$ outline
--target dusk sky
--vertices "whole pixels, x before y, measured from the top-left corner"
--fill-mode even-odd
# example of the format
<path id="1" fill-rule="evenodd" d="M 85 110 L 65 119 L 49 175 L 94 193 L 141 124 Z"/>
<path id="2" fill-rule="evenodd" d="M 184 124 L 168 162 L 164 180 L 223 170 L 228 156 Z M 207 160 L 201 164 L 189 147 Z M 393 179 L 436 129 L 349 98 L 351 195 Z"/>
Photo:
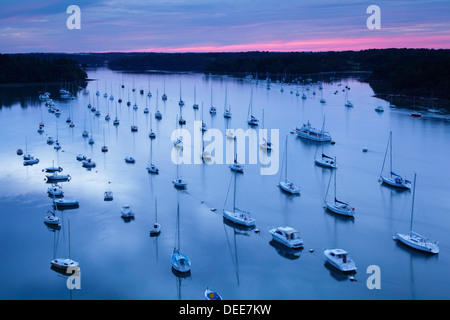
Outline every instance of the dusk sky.
<path id="1" fill-rule="evenodd" d="M 441 48 L 450 49 L 450 0 L 398 0 L 392 1 L 337 0 L 129 0 L 125 1 L 111 0 L 16 0 L 3 2 L 0 14 L 0 53 L 52 52 L 98 52 L 123 51 L 194 52 L 241 51 L 261 50 L 268 51 L 326 51 L 357 50 L 373 48 Z M 368 30 L 366 23 L 370 15 L 365 12 L 370 5 L 378 5 L 381 10 L 381 30 Z M 81 8 L 81 30 L 69 30 L 65 24 L 70 15 L 66 11 L 71 4 Z"/>

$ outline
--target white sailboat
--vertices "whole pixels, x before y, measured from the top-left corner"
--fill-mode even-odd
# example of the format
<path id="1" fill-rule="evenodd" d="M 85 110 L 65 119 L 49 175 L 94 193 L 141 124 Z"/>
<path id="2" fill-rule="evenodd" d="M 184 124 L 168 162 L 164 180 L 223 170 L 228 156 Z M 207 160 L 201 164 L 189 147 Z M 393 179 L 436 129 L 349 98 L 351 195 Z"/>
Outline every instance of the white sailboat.
<path id="1" fill-rule="evenodd" d="M 154 174 L 158 174 L 159 172 L 159 170 L 153 162 L 152 159 L 153 159 L 152 152 L 152 144 L 153 142 L 151 138 L 150 143 L 150 150 L 149 163 L 146 169 L 147 169 L 148 173 Z"/>
<path id="2" fill-rule="evenodd" d="M 430 253 L 435 254 L 439 253 L 438 243 L 427 238 L 413 231 L 413 226 L 414 204 L 415 199 L 416 179 L 416 173 L 414 176 L 414 182 L 412 203 L 410 223 L 410 230 L 409 234 L 404 234 L 398 233 L 392 238 L 401 242 L 410 247 L 421 251 Z"/>
<path id="3" fill-rule="evenodd" d="M 182 273 L 186 273 L 190 272 L 191 268 L 191 262 L 189 258 L 183 253 L 182 254 L 181 250 L 180 221 L 180 217 L 179 202 L 177 202 L 177 224 L 176 245 L 173 250 L 173 252 L 171 258 L 172 266 L 175 271 Z"/>
<path id="4" fill-rule="evenodd" d="M 336 174 L 337 170 L 333 170 L 335 171 L 330 175 L 330 178 L 327 190 L 324 201 L 324 207 L 334 213 L 345 216 L 353 217 L 355 213 L 355 208 L 351 206 L 348 202 L 341 201 L 337 199 L 336 190 Z M 334 196 L 333 201 L 327 201 L 327 197 L 333 174 L 334 174 Z"/>
<path id="5" fill-rule="evenodd" d="M 391 130 L 389 137 L 382 166 L 380 174 L 380 178 L 379 180 L 388 185 L 402 189 L 410 189 L 411 187 L 411 182 L 405 179 L 401 176 L 397 174 L 392 171 L 393 163 L 392 159 L 393 155 L 392 148 L 393 150 L 392 143 L 392 132 Z M 385 166 L 386 158 L 388 151 L 389 148 L 389 156 L 390 154 L 389 163 L 389 173 L 387 176 L 383 176 L 384 166 Z"/>
<path id="6" fill-rule="evenodd" d="M 248 112 L 247 123 L 252 126 L 257 126 L 259 124 L 259 120 L 253 116 L 252 111 L 252 106 L 253 92 L 253 88 L 251 91 L 251 95 L 250 99 Z"/>
<path id="7" fill-rule="evenodd" d="M 316 155 L 314 160 L 315 164 L 319 165 L 323 167 L 330 168 L 334 169 L 337 168 L 337 164 L 336 157 L 332 158 L 334 157 L 327 156 L 323 151 L 323 147 L 322 149 L 321 156 L 319 157 Z M 316 153 L 317 155 L 317 150 L 319 149 L 316 149 Z"/>
<path id="8" fill-rule="evenodd" d="M 62 270 L 67 270 L 67 268 L 72 267 L 78 267 L 79 263 L 76 261 L 71 259 L 70 240 L 70 219 L 68 222 L 68 239 L 69 239 L 68 243 L 69 253 L 69 257 L 67 258 L 56 258 L 50 261 L 51 266 L 54 268 Z"/>
<path id="9" fill-rule="evenodd" d="M 217 108 L 213 106 L 213 91 L 212 82 L 211 84 L 211 102 L 210 111 L 209 111 L 212 115 L 216 114 L 217 109 L 215 109 Z"/>
<path id="10" fill-rule="evenodd" d="M 283 171 L 282 169 L 280 175 L 280 180 L 278 185 L 280 189 L 290 194 L 300 194 L 300 188 L 295 185 L 290 181 L 288 180 L 287 175 L 288 177 L 287 170 L 288 167 L 287 162 L 287 158 L 288 154 L 287 149 L 287 137 L 286 135 L 285 149 L 283 166 L 284 166 L 284 180 L 283 180 L 281 175 Z"/>
<path id="11" fill-rule="evenodd" d="M 196 102 L 196 87 L 194 84 L 194 100 L 193 109 L 196 110 L 200 107 L 199 106 Z"/>
<path id="12" fill-rule="evenodd" d="M 272 150 L 272 144 L 270 140 L 270 139 L 263 137 L 261 143 L 260 142 L 260 147 L 268 151 Z M 263 108 L 262 123 L 262 128 L 264 131 L 264 110 Z"/>
<path id="13" fill-rule="evenodd" d="M 159 93 L 157 89 L 156 109 L 155 115 L 155 119 L 161 120 L 162 118 L 162 114 L 159 110 L 158 105 L 158 97 Z"/>
<path id="14" fill-rule="evenodd" d="M 237 208 L 236 205 L 236 171 L 234 171 L 234 181 L 233 202 L 233 206 L 232 211 L 227 211 L 224 207 L 223 212 L 223 218 L 227 219 L 227 220 L 239 225 L 246 227 L 255 227 L 255 220 L 254 218 L 250 216 L 250 213 Z"/>
<path id="15" fill-rule="evenodd" d="M 155 197 L 155 221 L 151 227 L 150 230 L 150 236 L 158 236 L 161 232 L 161 225 L 158 223 L 157 218 L 157 200 Z"/>
<path id="16" fill-rule="evenodd" d="M 228 106 L 227 103 L 227 86 L 225 92 L 225 96 L 224 113 L 224 117 L 227 118 L 231 118 L 232 114 L 231 113 L 231 106 Z"/>

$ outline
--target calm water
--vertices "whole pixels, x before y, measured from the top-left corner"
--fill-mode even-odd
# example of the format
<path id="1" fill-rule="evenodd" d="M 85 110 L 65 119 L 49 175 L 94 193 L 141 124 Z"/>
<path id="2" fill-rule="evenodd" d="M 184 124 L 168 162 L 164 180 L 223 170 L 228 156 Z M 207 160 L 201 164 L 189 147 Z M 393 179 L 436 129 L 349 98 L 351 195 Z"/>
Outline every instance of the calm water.
<path id="1" fill-rule="evenodd" d="M 408 110 L 390 109 L 387 102 L 374 98 L 370 86 L 353 78 L 324 84 L 323 97 L 327 99 L 325 106 L 319 103 L 321 93 L 317 86 L 311 86 L 305 101 L 295 94 L 298 87 L 275 84 L 268 91 L 264 81 L 252 82 L 200 74 L 125 74 L 100 69 L 87 72 L 90 78 L 98 80 L 89 82 L 87 95 L 79 91 L 75 100 L 63 101 L 58 99 L 59 86 L 39 86 L 1 90 L 0 127 L 1 186 L 0 209 L 2 220 L 0 227 L 0 299 L 202 299 L 206 285 L 217 290 L 226 299 L 450 299 L 450 233 L 450 173 L 448 169 L 450 122 L 425 117 L 413 118 Z M 238 230 L 224 223 L 222 213 L 232 176 L 228 165 L 184 164 L 179 167 L 180 173 L 189 184 L 185 192 L 175 190 L 172 181 L 178 172 L 170 157 L 172 146 L 170 139 L 179 110 L 180 84 L 185 105 L 182 112 L 188 130 L 193 131 L 193 121 L 202 118 L 201 104 L 204 104 L 203 118 L 208 127 L 224 131 L 227 125 L 222 115 L 226 88 L 233 115 L 228 127 L 247 129 L 247 115 L 251 89 L 253 88 L 253 112 L 261 121 L 264 108 L 264 128 L 279 129 L 281 162 L 286 134 L 288 138 L 289 178 L 301 188 L 301 196 L 289 197 L 276 186 L 281 175 L 260 175 L 261 164 L 245 164 L 245 173 L 237 177 L 237 206 L 252 213 L 260 232 Z M 414 227 L 416 231 L 439 242 L 441 253 L 432 256 L 415 251 L 395 242 L 391 237 L 397 232 L 409 232 L 412 191 L 401 192 L 381 185 L 378 181 L 388 137 L 392 129 L 394 146 L 394 169 L 411 180 L 417 172 L 417 182 Z M 331 171 L 314 165 L 314 156 L 322 147 L 296 137 L 290 131 L 308 120 L 317 128 L 321 128 L 324 116 L 326 129 L 337 143 L 324 145 L 324 151 L 338 158 L 337 185 L 338 197 L 351 203 L 358 210 L 353 220 L 324 211 L 323 204 Z M 80 200 L 79 208 L 57 212 L 64 222 L 61 230 L 55 232 L 47 228 L 43 220 L 52 203 L 46 192 L 48 187 L 42 170 L 53 162 L 73 178 L 63 185 L 65 197 Z M 49 261 L 55 257 L 68 257 L 69 237 L 68 223 L 70 219 L 70 256 L 81 263 L 81 290 L 66 288 L 66 277 L 52 270 Z M 272 245 L 268 228 L 283 225 L 291 226 L 300 231 L 305 245 L 303 250 L 294 254 Z M 322 252 L 324 248 L 344 248 L 359 267 L 354 281 L 326 264 Z M 190 277 L 180 278 L 172 273 L 170 257 L 176 242 L 177 202 L 180 209 L 181 249 L 193 261 Z M 37 99 L 39 90 L 49 90 L 62 112 L 59 118 L 47 111 L 47 107 Z M 381 270 L 381 290 L 368 290 L 366 268 L 377 264 Z M 158 136 L 153 142 L 153 161 L 160 169 L 159 175 L 149 175 L 146 170 L 150 153 L 150 125 Z M 25 167 L 15 151 L 22 148 L 41 160 L 39 164 Z M 155 197 L 158 204 L 158 221 L 163 227 L 159 237 L 149 237 L 149 229 L 155 218 Z M 77 154 L 84 154 L 96 161 L 97 167 L 88 171 L 75 158 Z M 131 205 L 136 214 L 134 221 L 124 222 L 119 209 L 126 204 Z M 46 143 L 47 136 L 58 137 L 63 148 L 58 152 Z M 350 86 L 349 98 L 354 104 L 353 108 L 344 107 L 344 85 Z M 85 128 L 94 135 L 95 143 L 92 147 L 81 135 Z M 113 190 L 114 200 L 106 203 L 102 197 L 105 190 Z M 164 117 L 159 122 L 153 118 L 157 103 Z M 116 106 L 120 126 L 113 126 L 117 98 L 124 100 Z M 101 110 L 98 118 L 86 107 L 90 103 Z M 211 86 L 213 103 L 217 108 L 217 115 L 211 116 L 208 111 L 211 104 Z M 41 121 L 46 124 L 42 136 L 36 132 Z M 124 163 L 125 156 L 134 156 L 136 164 Z M 102 95 L 112 91 L 115 99 L 112 103 Z M 378 105 L 384 106 L 386 112 L 379 114 L 373 110 Z M 140 130 L 133 134 L 129 128 L 134 121 Z M 193 110 L 194 86 L 199 110 Z M 68 127 L 66 119 L 71 114 L 75 128 Z M 164 85 L 169 99 L 161 102 Z M 104 140 L 110 152 L 101 153 Z M 150 108 L 151 116 L 142 113 L 146 105 Z M 109 107 L 110 122 L 104 120 Z M 228 209 L 232 200 L 230 196 L 226 203 Z M 135 102 L 139 108 L 136 112 L 132 109 Z M 149 89 L 154 96 L 147 97 Z"/>

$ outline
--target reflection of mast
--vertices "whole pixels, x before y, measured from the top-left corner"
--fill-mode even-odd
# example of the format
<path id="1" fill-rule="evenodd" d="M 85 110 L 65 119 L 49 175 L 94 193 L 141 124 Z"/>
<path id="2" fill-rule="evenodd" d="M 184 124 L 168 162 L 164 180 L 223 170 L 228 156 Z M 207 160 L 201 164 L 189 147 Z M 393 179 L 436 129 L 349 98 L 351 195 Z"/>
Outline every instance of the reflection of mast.
<path id="1" fill-rule="evenodd" d="M 233 229 L 234 254 L 233 256 L 232 250 L 226 229 L 225 225 L 227 224 L 225 218 L 224 220 L 224 229 L 227 240 L 228 247 L 230 251 L 230 256 L 231 254 L 233 264 L 235 269 L 237 284 L 239 287 L 239 270 L 238 263 L 237 246 L 236 235 L 242 235 L 249 236 L 249 232 L 242 231 L 237 228 L 229 226 Z"/>

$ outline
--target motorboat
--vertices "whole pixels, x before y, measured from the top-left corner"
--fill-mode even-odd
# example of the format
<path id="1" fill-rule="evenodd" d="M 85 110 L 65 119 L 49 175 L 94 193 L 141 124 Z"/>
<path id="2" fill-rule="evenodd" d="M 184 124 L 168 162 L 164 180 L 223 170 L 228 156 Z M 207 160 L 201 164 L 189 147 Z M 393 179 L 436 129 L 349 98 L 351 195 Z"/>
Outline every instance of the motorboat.
<path id="1" fill-rule="evenodd" d="M 318 130 L 312 127 L 309 121 L 308 120 L 307 124 L 302 124 L 304 125 L 300 128 L 295 127 L 295 132 L 297 133 L 298 137 L 318 142 L 331 142 L 331 137 L 328 132 L 324 131 L 322 127 L 322 130 Z"/>
<path id="2" fill-rule="evenodd" d="M 275 241 L 287 247 L 292 248 L 302 248 L 303 246 L 303 241 L 300 237 L 300 235 L 298 231 L 291 227 L 286 226 L 284 227 L 279 227 L 270 229 L 269 232 L 272 236 L 274 241 Z"/>
<path id="3" fill-rule="evenodd" d="M 348 257 L 348 252 L 342 249 L 325 249 L 324 252 L 327 262 L 339 270 L 345 272 L 355 272 L 357 268 L 353 260 Z"/>

